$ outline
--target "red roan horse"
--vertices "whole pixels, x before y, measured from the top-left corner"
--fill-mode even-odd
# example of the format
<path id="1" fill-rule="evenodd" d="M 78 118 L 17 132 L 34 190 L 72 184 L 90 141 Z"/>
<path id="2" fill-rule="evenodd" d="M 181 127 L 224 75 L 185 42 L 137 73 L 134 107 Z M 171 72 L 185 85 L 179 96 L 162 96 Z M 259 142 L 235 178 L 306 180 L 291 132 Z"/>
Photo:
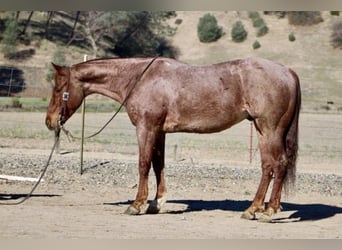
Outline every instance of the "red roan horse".
<path id="1" fill-rule="evenodd" d="M 245 119 L 253 121 L 258 133 L 259 145 L 261 155 L 262 177 L 253 202 L 242 214 L 242 218 L 253 220 L 257 211 L 262 213 L 258 220 L 270 222 L 274 214 L 280 209 L 280 201 L 283 184 L 294 183 L 298 143 L 298 123 L 301 100 L 299 80 L 295 72 L 286 67 L 268 60 L 259 58 L 250 58 L 203 66 L 193 66 L 171 59 L 159 57 L 155 61 L 151 58 L 107 59 L 92 60 L 67 67 L 53 65 L 56 72 L 54 77 L 55 83 L 46 118 L 46 125 L 51 130 L 59 131 L 61 127 L 75 112 L 86 96 L 95 93 L 101 94 L 124 104 L 129 117 L 136 128 L 139 150 L 139 185 L 135 201 L 126 210 L 126 214 L 135 215 L 140 213 L 142 205 L 147 204 L 148 192 L 148 178 L 151 162 L 156 176 L 157 190 L 155 198 L 146 211 L 150 213 L 158 213 L 165 200 L 164 162 L 165 134 L 176 132 L 209 133 L 222 131 Z M 266 192 L 272 179 L 274 178 L 272 192 L 266 209 L 264 203 Z"/>

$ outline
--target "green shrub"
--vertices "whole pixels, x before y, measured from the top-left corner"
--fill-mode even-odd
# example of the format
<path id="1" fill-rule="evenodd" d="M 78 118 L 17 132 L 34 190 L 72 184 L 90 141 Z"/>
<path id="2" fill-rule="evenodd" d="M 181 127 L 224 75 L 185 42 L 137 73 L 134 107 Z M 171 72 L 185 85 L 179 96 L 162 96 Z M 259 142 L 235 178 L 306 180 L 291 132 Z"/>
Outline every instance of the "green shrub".
<path id="1" fill-rule="evenodd" d="M 12 107 L 13 108 L 22 108 L 22 103 L 20 101 L 20 97 L 14 97 L 11 99 L 12 105 L 11 103 Z"/>
<path id="2" fill-rule="evenodd" d="M 259 37 L 263 36 L 267 34 L 269 30 L 267 26 L 266 25 L 262 25 L 264 26 L 259 27 L 257 31 L 257 37 Z"/>
<path id="3" fill-rule="evenodd" d="M 297 39 L 296 38 L 293 32 L 291 32 L 288 36 L 289 41 L 293 42 Z"/>
<path id="4" fill-rule="evenodd" d="M 340 11 L 330 11 L 330 14 L 333 16 L 340 16 Z"/>
<path id="5" fill-rule="evenodd" d="M 175 24 L 178 25 L 180 25 L 183 21 L 183 20 L 179 18 L 175 20 Z"/>
<path id="6" fill-rule="evenodd" d="M 249 15 L 250 19 L 251 18 L 253 25 L 253 27 L 257 28 L 257 34 L 256 32 L 257 37 L 259 37 L 263 36 L 268 33 L 269 29 L 266 24 L 264 20 L 260 15 L 259 12 L 250 12 Z"/>
<path id="7" fill-rule="evenodd" d="M 257 40 L 253 43 L 253 49 L 259 49 L 261 46 L 260 42 Z"/>
<path id="8" fill-rule="evenodd" d="M 260 15 L 259 12 L 255 11 L 251 11 L 253 12 L 249 12 L 249 18 L 253 20 L 252 21 L 256 19 L 260 19 Z"/>
<path id="9" fill-rule="evenodd" d="M 54 53 L 52 58 L 52 62 L 59 65 L 65 65 L 65 61 L 66 62 L 64 50 L 59 46 L 58 45 Z M 51 82 L 53 80 L 54 74 L 54 70 L 50 62 L 48 65 L 48 72 L 46 76 L 46 80 L 49 82 Z"/>
<path id="10" fill-rule="evenodd" d="M 261 27 L 266 25 L 263 18 L 261 18 L 260 14 L 257 12 L 250 12 L 249 16 L 251 19 L 253 24 L 254 25 L 252 26 L 256 28 Z"/>
<path id="11" fill-rule="evenodd" d="M 248 34 L 244 27 L 244 26 L 241 21 L 238 21 L 234 23 L 233 26 L 231 33 L 232 40 L 235 42 L 242 42 L 246 40 Z"/>
<path id="12" fill-rule="evenodd" d="M 251 20 L 253 21 L 253 27 L 258 28 L 263 27 L 261 26 L 266 26 L 264 19 L 260 18 L 255 19 Z"/>
<path id="13" fill-rule="evenodd" d="M 200 41 L 204 43 L 207 43 L 217 41 L 223 34 L 222 27 L 218 26 L 216 17 L 208 13 L 206 14 L 200 18 L 197 27 L 197 33 Z"/>

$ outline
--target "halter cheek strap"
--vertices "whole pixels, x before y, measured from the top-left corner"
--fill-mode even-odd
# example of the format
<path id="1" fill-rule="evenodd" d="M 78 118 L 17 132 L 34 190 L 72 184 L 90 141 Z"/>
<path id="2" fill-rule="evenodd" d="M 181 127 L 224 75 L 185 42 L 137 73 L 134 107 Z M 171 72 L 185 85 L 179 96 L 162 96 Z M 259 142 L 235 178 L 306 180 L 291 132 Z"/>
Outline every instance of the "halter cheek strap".
<path id="1" fill-rule="evenodd" d="M 65 122 L 64 119 L 66 113 L 67 107 L 67 103 L 69 99 L 69 94 L 70 76 L 70 68 L 68 68 L 68 77 L 66 86 L 66 90 L 67 91 L 63 92 L 62 98 L 63 104 L 62 102 L 62 107 L 59 114 L 59 122 L 58 122 L 60 127 L 62 127 Z"/>

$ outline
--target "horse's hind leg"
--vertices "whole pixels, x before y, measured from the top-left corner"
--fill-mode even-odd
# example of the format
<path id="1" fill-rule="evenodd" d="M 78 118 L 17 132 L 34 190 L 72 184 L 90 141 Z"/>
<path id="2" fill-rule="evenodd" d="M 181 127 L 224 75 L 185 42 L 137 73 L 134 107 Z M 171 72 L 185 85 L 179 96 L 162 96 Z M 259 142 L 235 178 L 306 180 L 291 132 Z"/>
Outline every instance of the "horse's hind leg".
<path id="1" fill-rule="evenodd" d="M 271 222 L 272 220 L 272 215 L 279 211 L 281 207 L 280 201 L 281 199 L 281 195 L 282 189 L 287 172 L 287 159 L 284 151 L 278 155 L 278 159 L 275 163 L 273 170 L 273 175 L 274 177 L 272 190 L 270 198 L 267 209 L 264 212 L 258 220 L 258 221 L 263 222 Z"/>
<path id="2" fill-rule="evenodd" d="M 266 134 L 259 134 L 259 144 L 261 155 L 262 171 L 262 175 L 260 183 L 254 199 L 250 207 L 244 211 L 241 217 L 245 219 L 255 219 L 255 213 L 258 212 L 264 212 L 264 213 L 260 220 L 263 221 L 270 221 L 272 216 L 280 207 L 280 196 L 282 185 L 285 175 L 285 168 L 281 167 L 285 154 L 283 143 L 281 138 L 282 133 L 278 132 Z M 264 202 L 268 187 L 274 175 L 275 180 L 272 193 L 270 202 L 269 207 L 265 210 Z"/>
<path id="3" fill-rule="evenodd" d="M 165 195 L 166 191 L 165 181 L 164 177 L 165 153 L 165 133 L 161 132 L 157 138 L 152 158 L 152 165 L 155 173 L 157 186 L 157 190 L 155 198 L 151 203 L 148 208 L 147 213 L 153 213 L 151 214 L 159 213 L 161 207 L 166 201 Z"/>

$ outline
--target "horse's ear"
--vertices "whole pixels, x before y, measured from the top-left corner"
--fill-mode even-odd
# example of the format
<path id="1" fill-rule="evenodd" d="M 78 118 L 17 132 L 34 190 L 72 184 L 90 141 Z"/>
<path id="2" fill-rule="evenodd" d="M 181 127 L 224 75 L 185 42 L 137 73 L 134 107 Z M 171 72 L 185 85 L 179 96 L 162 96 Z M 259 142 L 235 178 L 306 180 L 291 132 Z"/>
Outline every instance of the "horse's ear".
<path id="1" fill-rule="evenodd" d="M 52 61 L 51 63 L 55 71 L 60 75 L 66 75 L 66 67 L 57 65 L 58 64 L 54 64 Z"/>

